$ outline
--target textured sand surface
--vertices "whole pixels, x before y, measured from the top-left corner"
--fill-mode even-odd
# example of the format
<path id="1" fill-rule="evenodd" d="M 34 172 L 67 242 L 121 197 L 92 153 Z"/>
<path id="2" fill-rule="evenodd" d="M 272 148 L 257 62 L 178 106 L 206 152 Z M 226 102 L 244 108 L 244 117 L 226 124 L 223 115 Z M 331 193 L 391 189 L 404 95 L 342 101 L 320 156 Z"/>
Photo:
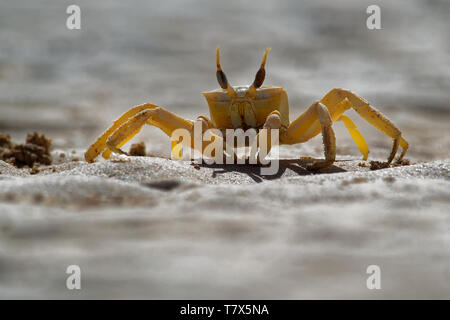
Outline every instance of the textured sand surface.
<path id="1" fill-rule="evenodd" d="M 341 169 L 354 171 L 313 175 L 298 173 L 304 164 L 288 166 L 282 177 L 257 183 L 251 175 L 258 171 L 248 167 L 234 170 L 204 167 L 197 170 L 191 164 L 156 158 L 132 158 L 125 162 L 79 163 L 59 166 L 58 172 L 29 177 L 3 175 L 0 195 L 2 199 L 0 223 L 3 232 L 0 244 L 3 295 L 9 297 L 69 297 L 224 298 L 420 298 L 449 298 L 450 239 L 449 235 L 450 161 L 440 161 L 369 172 L 357 166 L 358 160 L 339 164 Z M 64 288 L 65 267 L 71 264 L 81 265 L 83 272 L 83 289 L 75 295 Z M 374 292 L 365 288 L 366 268 L 373 263 L 383 269 L 383 290 Z"/>
<path id="2" fill-rule="evenodd" d="M 77 1 L 82 10 L 82 30 L 70 31 L 65 28 L 66 2 L 16 0 L 0 3 L 0 132 L 10 133 L 14 141 L 23 141 L 26 133 L 38 130 L 53 139 L 53 165 L 33 175 L 0 161 L 0 298 L 363 298 L 450 298 L 450 37 L 449 1 L 381 1 L 383 30 L 366 30 L 366 1 L 309 1 L 259 2 L 165 1 L 105 2 Z M 412 165 L 373 171 L 359 165 L 361 156 L 341 122 L 335 124 L 339 161 L 320 174 L 312 174 L 304 169 L 308 160 L 299 160 L 299 156 L 323 157 L 320 136 L 305 144 L 280 148 L 280 172 L 274 176 L 262 176 L 257 166 L 201 166 L 169 160 L 169 139 L 155 128 L 145 128 L 132 142 L 145 141 L 151 157 L 122 157 L 90 164 L 80 161 L 88 145 L 119 115 L 131 106 L 150 101 L 191 119 L 209 112 L 200 92 L 216 88 L 214 50 L 218 43 L 222 49 L 222 64 L 232 85 L 251 82 L 265 46 L 273 47 L 268 60 L 266 83 L 283 86 L 289 94 L 292 119 L 333 87 L 348 87 L 369 100 L 400 128 L 411 146 L 407 156 Z M 349 111 L 369 144 L 371 160 L 386 160 L 392 141 Z M 82 268 L 82 291 L 66 290 L 66 267 L 75 264 Z M 373 264 L 382 267 L 382 290 L 366 289 L 366 267 Z"/>

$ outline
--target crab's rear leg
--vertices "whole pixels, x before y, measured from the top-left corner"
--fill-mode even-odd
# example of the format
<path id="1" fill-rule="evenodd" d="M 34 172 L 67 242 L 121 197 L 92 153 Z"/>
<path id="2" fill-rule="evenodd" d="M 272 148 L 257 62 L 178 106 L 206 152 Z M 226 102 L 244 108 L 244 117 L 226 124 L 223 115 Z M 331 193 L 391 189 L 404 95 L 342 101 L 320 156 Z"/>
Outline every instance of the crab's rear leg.
<path id="1" fill-rule="evenodd" d="M 379 111 L 373 107 L 364 99 L 351 91 L 337 88 L 332 90 L 324 96 L 321 101 L 324 104 L 329 108 L 332 108 L 347 98 L 351 106 L 358 114 L 375 127 L 382 132 L 393 139 L 393 144 L 391 152 L 386 162 L 391 163 L 394 158 L 399 146 L 401 146 L 403 150 L 399 158 L 400 161 L 405 154 L 409 146 L 406 140 L 401 135 L 401 131 L 386 117 Z"/>

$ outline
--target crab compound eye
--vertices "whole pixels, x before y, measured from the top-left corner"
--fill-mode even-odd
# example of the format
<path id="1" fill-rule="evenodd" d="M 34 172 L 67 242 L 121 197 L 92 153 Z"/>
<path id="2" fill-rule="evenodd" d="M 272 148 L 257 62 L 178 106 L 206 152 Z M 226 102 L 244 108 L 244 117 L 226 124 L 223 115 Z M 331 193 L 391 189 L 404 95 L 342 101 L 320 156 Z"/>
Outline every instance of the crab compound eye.
<path id="1" fill-rule="evenodd" d="M 260 68 L 257 73 L 254 80 L 253 85 L 254 88 L 258 88 L 261 87 L 264 81 L 265 77 L 265 65 L 267 58 L 269 51 L 270 53 L 271 48 L 267 48 L 264 53 L 263 61 L 262 62 Z"/>
<path id="2" fill-rule="evenodd" d="M 218 82 L 222 89 L 227 89 L 229 86 L 229 84 L 225 74 L 222 70 L 220 63 L 220 54 L 219 47 L 217 47 L 216 50 L 216 60 L 217 70 L 216 75 Z"/>
<path id="3" fill-rule="evenodd" d="M 216 72 L 216 76 L 219 84 L 222 89 L 227 89 L 229 85 L 225 73 L 221 70 L 219 70 Z"/>
<path id="4" fill-rule="evenodd" d="M 265 77 L 265 69 L 259 69 L 255 77 L 255 79 L 253 83 L 254 87 L 257 88 L 261 87 L 262 83 L 263 84 Z"/>

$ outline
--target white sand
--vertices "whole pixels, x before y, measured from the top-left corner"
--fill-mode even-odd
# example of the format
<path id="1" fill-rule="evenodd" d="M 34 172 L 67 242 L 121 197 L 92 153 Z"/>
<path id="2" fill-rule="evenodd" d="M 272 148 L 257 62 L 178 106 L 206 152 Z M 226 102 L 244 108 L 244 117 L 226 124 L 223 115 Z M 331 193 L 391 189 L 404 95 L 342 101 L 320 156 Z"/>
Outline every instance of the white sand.
<path id="1" fill-rule="evenodd" d="M 220 168 L 195 168 L 188 162 L 179 162 L 158 158 L 131 158 L 127 162 L 71 163 L 57 166 L 59 172 L 22 177 L 2 163 L 0 205 L 2 297 L 109 298 L 137 297 L 156 298 L 450 298 L 448 276 L 450 271 L 449 238 L 450 161 L 441 161 L 369 172 L 367 168 L 357 167 L 358 160 L 341 163 L 340 168 L 361 170 L 330 174 L 300 175 L 288 168 L 280 178 L 256 183 L 249 175 L 255 168 L 243 166 L 227 173 Z M 65 289 L 65 268 L 72 264 L 81 265 L 83 290 L 74 293 Z M 373 263 L 382 268 L 382 291 L 371 291 L 366 288 L 366 267 Z M 168 185 L 172 190 L 159 189 Z"/>

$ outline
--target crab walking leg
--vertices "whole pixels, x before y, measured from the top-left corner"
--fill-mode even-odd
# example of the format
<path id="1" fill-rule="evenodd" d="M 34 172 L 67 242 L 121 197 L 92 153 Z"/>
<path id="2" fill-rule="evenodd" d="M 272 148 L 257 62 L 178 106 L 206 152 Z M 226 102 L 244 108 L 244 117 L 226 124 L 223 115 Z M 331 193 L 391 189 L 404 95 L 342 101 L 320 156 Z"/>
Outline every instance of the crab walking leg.
<path id="1" fill-rule="evenodd" d="M 332 90 L 322 98 L 321 102 L 330 108 L 332 108 L 344 99 L 349 99 L 351 106 L 358 114 L 375 127 L 382 132 L 393 139 L 393 143 L 392 150 L 387 161 L 390 164 L 394 158 L 400 144 L 403 150 L 399 158 L 401 161 L 408 148 L 408 144 L 405 139 L 401 135 L 401 131 L 386 117 L 382 113 L 372 106 L 364 99 L 351 91 L 337 88 Z"/>
<path id="2" fill-rule="evenodd" d="M 187 144 L 181 141 L 172 140 L 172 154 L 173 158 L 178 159 L 182 159 L 182 153 L 183 145 L 201 152 L 203 156 L 204 154 L 205 148 L 210 144 L 217 141 L 215 141 L 216 139 L 221 140 L 220 145 L 224 146 L 224 141 L 222 136 L 219 136 L 211 131 L 209 135 L 211 139 L 210 141 L 205 141 L 203 140 L 205 132 L 211 129 L 217 129 L 214 125 L 210 119 L 203 115 L 198 117 L 189 130 L 189 134 L 190 140 Z M 215 150 L 214 149 L 209 156 L 215 157 Z M 197 144 L 195 141 L 197 138 Z M 195 131 L 198 130 L 198 132 Z"/>
<path id="3" fill-rule="evenodd" d="M 123 154 L 127 154 L 119 148 L 123 145 L 139 132 L 144 124 L 152 125 L 158 127 L 170 137 L 172 138 L 175 130 L 183 129 L 187 135 L 187 145 L 193 149 L 197 149 L 203 153 L 204 150 L 209 143 L 202 140 L 202 135 L 206 130 L 215 128 L 212 123 L 206 116 L 199 116 L 196 121 L 188 120 L 182 118 L 173 113 L 168 111 L 161 107 L 156 107 L 144 110 L 140 112 L 123 124 L 107 138 L 106 145 L 109 151 Z M 171 140 L 171 152 L 173 157 L 178 159 L 182 158 L 182 153 L 183 141 L 179 141 Z M 194 141 L 196 137 L 195 128 L 195 123 L 198 123 L 200 138 L 198 146 Z M 214 139 L 223 139 L 221 137 L 214 135 Z"/>
<path id="4" fill-rule="evenodd" d="M 125 142 L 130 140 L 141 129 L 144 124 L 152 125 L 158 127 L 170 137 L 171 137 L 173 132 L 177 129 L 184 129 L 191 131 L 193 125 L 193 121 L 184 119 L 162 108 L 163 107 L 153 106 L 155 107 L 145 109 L 129 119 L 117 128 L 106 140 L 106 147 L 110 150 L 117 153 L 125 153 L 120 148 Z"/>
<path id="5" fill-rule="evenodd" d="M 356 144 L 358 148 L 363 156 L 363 160 L 367 160 L 369 152 L 369 148 L 364 138 L 352 120 L 348 117 L 344 115 L 343 115 L 337 120 L 343 122 L 349 132 Z"/>
<path id="6" fill-rule="evenodd" d="M 87 162 L 93 162 L 98 155 L 103 152 L 106 148 L 106 142 L 109 136 L 124 123 L 137 114 L 142 111 L 146 109 L 157 107 L 158 106 L 147 103 L 147 104 L 140 105 L 132 108 L 120 116 L 118 119 L 114 121 L 113 125 L 106 130 L 88 149 L 85 154 L 85 158 Z"/>
<path id="7" fill-rule="evenodd" d="M 325 160 L 321 161 L 315 162 L 309 165 L 308 168 L 312 170 L 316 170 L 330 166 L 335 160 L 336 152 L 336 141 L 334 132 L 332 128 L 332 121 L 331 116 L 327 108 L 321 103 L 317 102 L 315 106 L 316 110 L 322 130 L 324 148 L 325 156 Z"/>
<path id="8" fill-rule="evenodd" d="M 335 161 L 336 151 L 336 141 L 334 132 L 332 128 L 332 117 L 329 111 L 325 105 L 318 101 L 316 101 L 300 116 L 290 124 L 288 128 L 282 136 L 282 142 L 286 144 L 292 144 L 309 140 L 321 131 L 322 132 L 325 156 L 325 160 L 316 162 L 308 166 L 310 170 L 316 170 L 327 167 Z"/>
<path id="9" fill-rule="evenodd" d="M 407 141 L 402 137 L 401 136 L 400 143 L 401 148 L 402 146 L 402 151 L 399 158 L 398 157 L 398 161 L 401 161 L 406 153 L 409 147 L 409 145 Z"/>
<path id="10" fill-rule="evenodd" d="M 119 149 L 135 136 L 139 132 L 141 128 L 137 128 L 134 132 L 130 133 L 124 140 L 119 143 L 116 147 L 119 151 L 119 153 L 121 153 L 126 154 Z M 106 147 L 102 154 L 102 157 L 106 159 L 109 159 L 112 152 L 113 152 L 110 148 Z"/>

